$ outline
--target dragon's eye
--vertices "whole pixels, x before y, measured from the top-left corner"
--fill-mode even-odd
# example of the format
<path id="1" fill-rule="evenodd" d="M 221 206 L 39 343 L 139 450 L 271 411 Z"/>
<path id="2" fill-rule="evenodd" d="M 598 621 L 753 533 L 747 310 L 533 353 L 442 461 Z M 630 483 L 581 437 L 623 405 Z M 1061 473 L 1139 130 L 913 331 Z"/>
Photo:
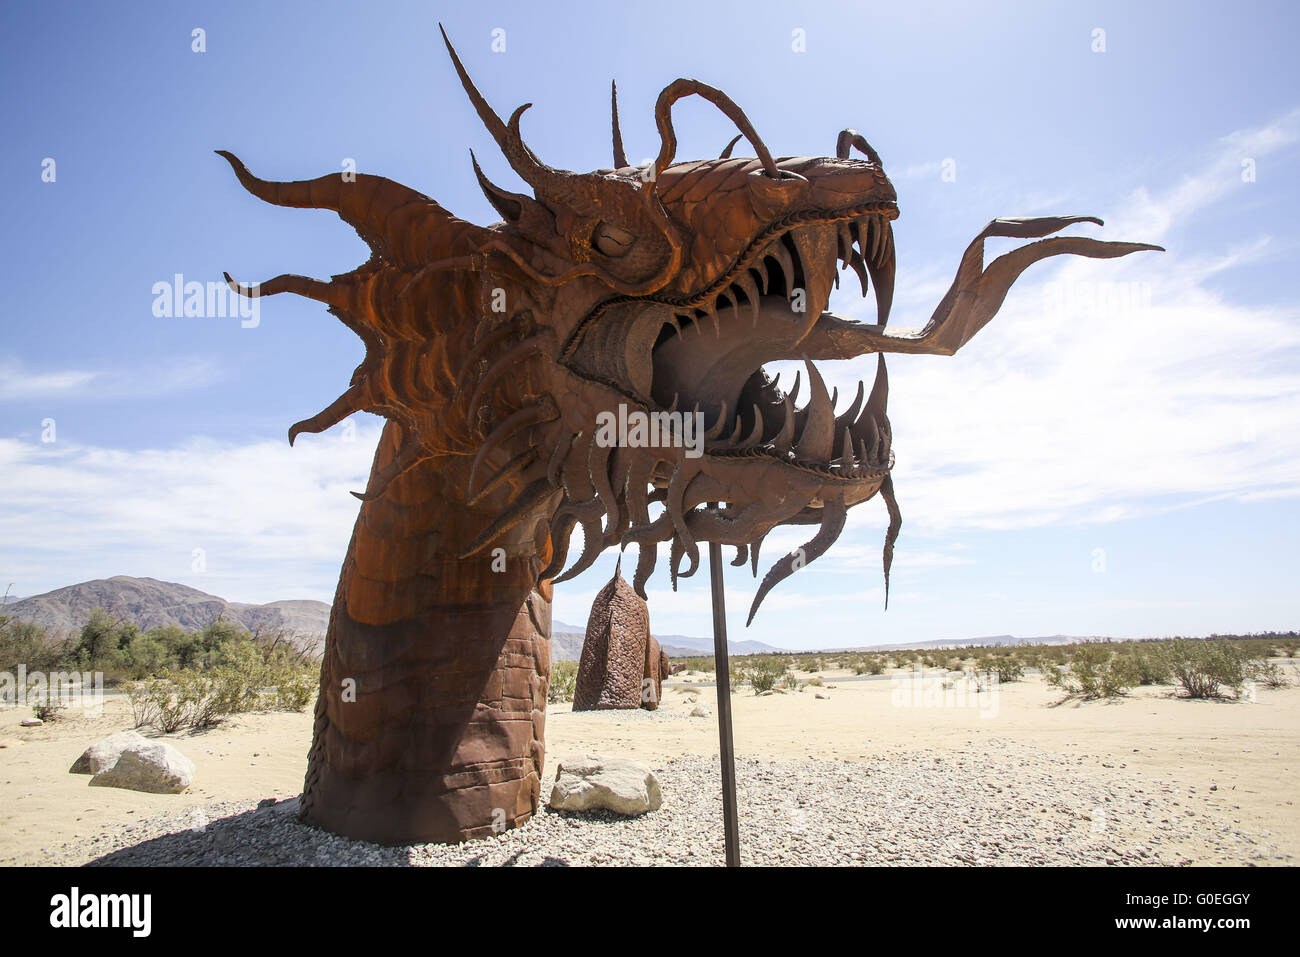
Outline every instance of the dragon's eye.
<path id="1" fill-rule="evenodd" d="M 635 235 L 628 231 L 600 221 L 596 226 L 592 236 L 592 245 L 607 257 L 617 258 L 623 256 L 630 250 L 635 240 Z"/>

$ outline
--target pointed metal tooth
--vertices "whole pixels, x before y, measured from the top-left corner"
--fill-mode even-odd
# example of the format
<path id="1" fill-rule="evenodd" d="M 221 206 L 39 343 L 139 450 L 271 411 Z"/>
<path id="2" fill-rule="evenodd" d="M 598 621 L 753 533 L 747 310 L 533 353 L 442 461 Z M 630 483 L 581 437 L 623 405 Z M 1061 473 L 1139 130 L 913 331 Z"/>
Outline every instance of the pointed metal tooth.
<path id="1" fill-rule="evenodd" d="M 836 423 L 837 427 L 850 427 L 855 421 L 859 411 L 864 395 L 865 388 L 863 382 L 859 381 L 855 398 L 847 410 L 836 418 Z"/>
<path id="2" fill-rule="evenodd" d="M 797 370 L 794 384 L 789 393 L 789 398 L 792 404 L 796 402 L 800 389 L 800 380 L 801 370 Z"/>
<path id="3" fill-rule="evenodd" d="M 869 267 L 864 262 L 858 251 L 854 249 L 849 262 L 860 282 L 861 294 L 865 297 L 869 289 Z"/>
<path id="4" fill-rule="evenodd" d="M 793 258 L 783 242 L 778 241 L 773 247 L 774 252 L 770 254 L 776 259 L 784 275 L 785 294 L 788 300 L 794 287 L 795 271 Z"/>
<path id="5" fill-rule="evenodd" d="M 674 315 L 670 315 L 668 322 L 674 333 L 678 338 L 682 338 L 682 331 L 678 316 Z"/>
<path id="6" fill-rule="evenodd" d="M 867 259 L 869 244 L 869 236 L 864 220 L 853 220 L 851 234 L 854 238 L 856 247 L 864 261 Z"/>
<path id="7" fill-rule="evenodd" d="M 892 304 L 894 280 L 892 266 L 887 263 L 879 266 L 868 263 L 867 268 L 871 278 L 871 284 L 875 287 L 877 307 L 877 322 L 881 327 L 887 324 Z"/>
<path id="8" fill-rule="evenodd" d="M 866 445 L 867 460 L 873 463 L 878 461 L 877 455 L 880 445 L 880 438 L 878 426 L 876 420 L 870 416 L 869 410 L 864 410 L 863 414 L 855 428 L 855 432 Z"/>
<path id="9" fill-rule="evenodd" d="M 835 407 L 838 401 L 838 385 L 832 388 L 830 402 L 833 416 Z"/>
<path id="10" fill-rule="evenodd" d="M 757 325 L 759 317 L 759 294 L 757 286 L 753 279 L 749 270 L 744 270 L 735 284 L 743 293 L 749 305 L 753 318 L 753 325 Z"/>
<path id="11" fill-rule="evenodd" d="M 868 469 L 870 464 L 869 451 L 865 442 L 860 438 L 856 442 L 857 450 L 857 457 L 859 465 L 858 472 L 863 473 Z"/>
<path id="12" fill-rule="evenodd" d="M 838 235 L 839 257 L 843 262 L 842 268 L 848 268 L 853 251 L 853 238 L 849 221 L 843 221 L 838 224 Z"/>
<path id="13" fill-rule="evenodd" d="M 730 447 L 739 447 L 740 436 L 743 426 L 743 417 L 738 413 L 735 418 L 735 425 L 731 433 L 726 440 L 726 445 Z"/>
<path id="14" fill-rule="evenodd" d="M 836 290 L 838 290 L 840 286 L 840 271 L 835 269 L 832 273 L 833 285 Z"/>
<path id="15" fill-rule="evenodd" d="M 677 411 L 677 406 L 679 399 L 679 393 L 675 392 L 672 400 L 670 405 L 667 410 L 669 413 Z"/>
<path id="16" fill-rule="evenodd" d="M 738 447 L 741 448 L 748 448 L 757 446 L 762 438 L 764 424 L 761 413 L 757 405 L 753 405 L 754 423 L 749 434 Z"/>
<path id="17" fill-rule="evenodd" d="M 707 441 L 711 441 L 716 440 L 723 430 L 727 421 L 727 405 L 726 400 L 723 400 L 720 406 L 719 416 L 717 420 L 704 434 L 703 438 Z"/>
<path id="18" fill-rule="evenodd" d="M 757 268 L 751 268 L 750 272 L 755 274 L 758 285 L 762 294 L 766 296 L 769 286 L 769 274 L 763 260 L 760 259 Z"/>
<path id="19" fill-rule="evenodd" d="M 834 414 L 824 382 L 813 364 L 805 358 L 805 365 L 809 373 L 811 392 L 806 421 L 795 451 L 797 459 L 820 463 L 829 461 L 834 439 Z"/>
<path id="20" fill-rule="evenodd" d="M 842 474 L 848 474 L 855 466 L 852 436 L 851 432 L 846 426 L 842 432 L 842 439 L 840 447 L 840 454 L 832 464 L 837 464 Z"/>
<path id="21" fill-rule="evenodd" d="M 883 352 L 878 357 L 878 364 L 875 380 L 863 414 L 869 414 L 874 418 L 883 418 L 887 411 L 888 387 L 888 379 L 887 370 Z"/>
<path id="22" fill-rule="evenodd" d="M 715 313 L 715 317 L 724 307 L 734 309 L 734 304 L 730 295 L 730 289 L 727 289 L 717 295 L 714 305 Z"/>
<path id="23" fill-rule="evenodd" d="M 779 384 L 781 376 L 779 371 L 771 381 L 771 385 L 772 389 L 777 390 L 777 394 L 779 394 Z"/>
<path id="24" fill-rule="evenodd" d="M 777 451 L 784 452 L 789 451 L 794 437 L 795 422 L 794 405 L 789 395 L 783 397 L 783 419 L 781 427 L 771 443 Z"/>

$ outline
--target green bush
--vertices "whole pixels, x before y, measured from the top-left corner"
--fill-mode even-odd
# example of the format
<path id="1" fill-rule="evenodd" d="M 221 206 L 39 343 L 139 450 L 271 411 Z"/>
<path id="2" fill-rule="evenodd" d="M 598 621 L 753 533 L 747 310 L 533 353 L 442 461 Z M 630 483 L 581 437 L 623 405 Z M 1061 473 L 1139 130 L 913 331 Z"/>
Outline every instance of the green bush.
<path id="1" fill-rule="evenodd" d="M 756 694 L 772 689 L 786 673 L 786 665 L 784 660 L 761 656 L 754 656 L 746 664 L 737 666 L 737 675 L 732 678 L 738 683 L 748 682 Z"/>
<path id="2" fill-rule="evenodd" d="M 548 699 L 549 703 L 571 702 L 574 698 L 576 687 L 576 680 L 578 669 L 578 661 L 559 661 L 552 663 L 548 692 Z"/>
<path id="3" fill-rule="evenodd" d="M 1252 659 L 1245 650 L 1225 641 L 1177 639 L 1170 642 L 1164 648 L 1165 660 L 1171 673 L 1181 687 L 1183 697 L 1202 699 L 1224 697 L 1227 689 L 1239 698 L 1245 682 L 1258 667 L 1259 659 Z"/>
<path id="4" fill-rule="evenodd" d="M 1134 651 L 1131 656 L 1132 662 L 1138 676 L 1138 684 L 1145 686 L 1168 684 L 1172 679 L 1172 673 L 1167 655 L 1158 652 Z"/>
<path id="5" fill-rule="evenodd" d="M 1099 644 L 1078 646 L 1069 657 L 1069 671 L 1064 670 L 1053 660 L 1043 660 L 1042 665 L 1044 678 L 1047 684 L 1065 691 L 1069 696 L 1087 699 L 1116 697 L 1124 694 L 1138 683 L 1139 676 L 1130 656 L 1122 655 Z"/>
<path id="6" fill-rule="evenodd" d="M 36 697 L 27 700 L 35 718 L 45 722 L 56 720 L 67 707 L 56 691 L 47 688 Z"/>
<path id="7" fill-rule="evenodd" d="M 997 682 L 1002 683 L 1020 681 L 1024 676 L 1024 666 L 1018 658 L 1013 656 L 997 656 L 985 659 L 977 663 L 977 670 L 996 676 Z"/>
<path id="8" fill-rule="evenodd" d="M 1251 679 L 1259 682 L 1271 689 L 1276 689 L 1288 686 L 1290 682 L 1282 668 L 1278 664 L 1261 659 L 1250 663 L 1247 670 L 1248 675 Z"/>

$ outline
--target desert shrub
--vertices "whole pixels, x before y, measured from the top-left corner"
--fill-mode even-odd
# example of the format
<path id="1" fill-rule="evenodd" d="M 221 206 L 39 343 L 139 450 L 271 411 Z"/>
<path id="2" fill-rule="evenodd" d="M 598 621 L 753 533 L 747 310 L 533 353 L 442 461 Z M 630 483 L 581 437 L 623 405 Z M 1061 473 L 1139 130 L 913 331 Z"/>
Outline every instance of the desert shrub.
<path id="1" fill-rule="evenodd" d="M 0 615 L 0 672 L 16 673 L 19 664 L 25 665 L 29 672 L 36 671 L 48 672 L 62 669 L 71 659 L 72 645 L 71 639 L 55 637 L 43 626 L 33 622 L 23 621 Z"/>
<path id="2" fill-rule="evenodd" d="M 171 662 L 166 645 L 152 632 L 133 634 L 127 638 L 124 644 L 117 648 L 113 657 L 114 668 L 132 679 L 140 679 L 154 675 L 168 668 Z"/>
<path id="3" fill-rule="evenodd" d="M 149 681 L 140 683 L 143 687 L 142 694 L 144 699 L 138 711 L 145 716 L 145 723 L 164 733 L 171 733 L 179 730 L 187 724 L 189 713 L 189 704 L 179 692 L 178 688 L 167 678 L 156 678 Z M 133 702 L 133 715 L 138 710 Z"/>
<path id="4" fill-rule="evenodd" d="M 1138 683 L 1137 671 L 1130 657 L 1098 645 L 1083 645 L 1077 647 L 1069 657 L 1069 670 L 1064 670 L 1053 660 L 1045 659 L 1042 664 L 1044 678 L 1047 684 L 1065 691 L 1069 696 L 1087 699 L 1116 697 L 1122 695 Z"/>
<path id="5" fill-rule="evenodd" d="M 756 694 L 770 690 L 775 686 L 778 680 L 786 674 L 786 669 L 784 661 L 761 657 L 756 657 L 740 670 L 740 680 L 749 683 Z"/>
<path id="6" fill-rule="evenodd" d="M 576 680 L 578 669 L 578 661 L 559 661 L 552 663 L 548 692 L 548 699 L 549 703 L 571 702 L 574 698 L 576 687 Z"/>
<path id="7" fill-rule="evenodd" d="M 1250 658 L 1245 650 L 1221 640 L 1199 640 L 1177 639 L 1169 642 L 1163 650 L 1170 671 L 1182 690 L 1182 696 L 1201 699 L 1225 697 L 1225 690 L 1231 690 L 1235 696 L 1240 696 L 1242 688 L 1258 660 Z"/>
<path id="8" fill-rule="evenodd" d="M 35 717 L 44 722 L 56 720 L 67 707 L 57 690 L 51 688 L 47 688 L 28 698 L 28 703 Z"/>
<path id="9" fill-rule="evenodd" d="M 1247 674 L 1250 679 L 1258 682 L 1271 689 L 1276 689 L 1288 686 L 1290 682 L 1284 671 L 1278 664 L 1261 659 L 1250 663 L 1247 669 Z"/>
<path id="10" fill-rule="evenodd" d="M 275 695 L 273 701 L 274 710 L 301 712 L 305 710 L 319 687 L 319 674 L 310 669 L 301 667 L 282 667 L 275 672 L 274 676 Z"/>
<path id="11" fill-rule="evenodd" d="M 862 655 L 850 660 L 849 668 L 857 675 L 869 674 L 874 675 L 882 674 L 884 668 L 884 662 L 879 658 L 872 655 Z"/>
<path id="12" fill-rule="evenodd" d="M 821 678 L 816 676 L 803 682 L 804 687 L 812 686 L 813 687 L 824 687 L 824 683 Z"/>
<path id="13" fill-rule="evenodd" d="M 153 698 L 152 681 L 136 681 L 127 686 L 126 693 L 131 707 L 134 729 L 154 725 L 157 709 Z"/>
<path id="14" fill-rule="evenodd" d="M 1021 681 L 1024 676 L 1024 666 L 1018 658 L 1013 656 L 998 656 L 987 659 L 981 664 L 977 664 L 977 670 L 996 676 L 998 683 Z"/>
<path id="15" fill-rule="evenodd" d="M 1138 678 L 1138 684 L 1143 686 L 1167 684 L 1172 680 L 1172 674 L 1167 656 L 1157 651 L 1135 651 L 1130 655 Z"/>

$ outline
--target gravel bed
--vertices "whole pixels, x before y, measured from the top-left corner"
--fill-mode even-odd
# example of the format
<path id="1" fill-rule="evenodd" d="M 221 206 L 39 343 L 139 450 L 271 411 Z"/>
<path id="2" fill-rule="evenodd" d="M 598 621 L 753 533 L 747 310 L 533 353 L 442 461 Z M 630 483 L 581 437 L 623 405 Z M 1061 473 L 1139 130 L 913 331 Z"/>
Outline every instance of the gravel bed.
<path id="1" fill-rule="evenodd" d="M 749 865 L 1044 865 L 1228 863 L 1269 863 L 1289 859 L 1262 839 L 1232 826 L 1225 817 L 1192 808 L 1184 790 L 1101 770 L 1093 759 L 1044 752 L 999 740 L 995 749 L 967 752 L 920 752 L 856 762 L 817 760 L 771 762 L 739 759 L 737 771 L 742 863 Z M 494 838 L 462 844 L 385 847 L 339 837 L 302 824 L 296 817 L 298 801 L 229 802 L 160 815 L 85 842 L 50 848 L 46 863 L 109 865 L 379 865 L 416 866 L 719 865 L 724 861 L 717 757 L 685 757 L 653 767 L 665 799 L 658 811 L 631 820 L 602 812 L 577 814 L 541 810 L 528 824 Z"/>

